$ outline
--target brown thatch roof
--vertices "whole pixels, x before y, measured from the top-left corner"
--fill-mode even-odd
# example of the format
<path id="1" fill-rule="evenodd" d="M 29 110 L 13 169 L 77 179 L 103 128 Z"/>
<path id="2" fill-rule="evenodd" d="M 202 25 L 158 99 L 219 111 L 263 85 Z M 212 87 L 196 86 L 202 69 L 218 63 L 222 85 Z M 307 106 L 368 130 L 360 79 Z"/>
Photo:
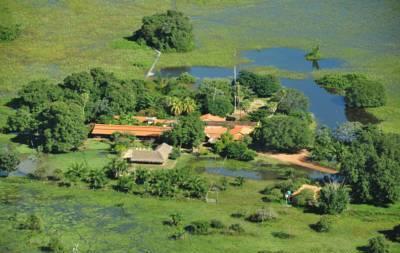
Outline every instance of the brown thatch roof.
<path id="1" fill-rule="evenodd" d="M 165 143 L 164 143 L 160 145 L 154 150 L 137 150 L 131 149 L 126 152 L 123 156 L 123 158 L 129 159 L 130 162 L 143 163 L 163 164 L 164 163 L 168 160 L 169 155 L 172 151 L 173 147 Z"/>

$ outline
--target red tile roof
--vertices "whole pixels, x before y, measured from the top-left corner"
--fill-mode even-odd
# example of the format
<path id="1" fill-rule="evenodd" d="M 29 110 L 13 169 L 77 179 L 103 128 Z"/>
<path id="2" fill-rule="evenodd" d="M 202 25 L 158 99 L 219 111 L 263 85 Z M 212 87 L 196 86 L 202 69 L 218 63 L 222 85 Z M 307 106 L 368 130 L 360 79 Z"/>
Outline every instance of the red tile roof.
<path id="1" fill-rule="evenodd" d="M 94 129 L 93 127 L 92 134 L 95 135 L 110 135 L 117 132 L 122 133 L 131 134 L 140 137 L 158 137 L 162 135 L 163 133 L 172 129 L 171 127 L 148 126 L 139 126 L 121 125 L 99 124 L 95 124 Z"/>
<path id="2" fill-rule="evenodd" d="M 222 121 L 226 121 L 226 119 L 215 115 L 210 114 L 206 114 L 204 115 L 203 115 L 199 118 L 203 121 L 216 121 L 220 122 Z"/>

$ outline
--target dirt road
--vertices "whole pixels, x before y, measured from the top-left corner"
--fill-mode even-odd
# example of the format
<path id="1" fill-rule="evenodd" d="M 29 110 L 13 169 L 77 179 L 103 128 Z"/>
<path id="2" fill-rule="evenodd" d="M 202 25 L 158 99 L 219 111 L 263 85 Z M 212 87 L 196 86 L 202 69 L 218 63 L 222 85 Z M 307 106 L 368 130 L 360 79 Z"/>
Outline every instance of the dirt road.
<path id="1" fill-rule="evenodd" d="M 312 163 L 307 161 L 307 159 L 309 156 L 309 152 L 306 150 L 302 150 L 300 153 L 296 154 L 273 153 L 264 153 L 260 154 L 289 164 L 295 165 L 309 169 L 319 171 L 324 173 L 333 174 L 337 173 L 338 171 L 331 168 L 326 167 Z"/>

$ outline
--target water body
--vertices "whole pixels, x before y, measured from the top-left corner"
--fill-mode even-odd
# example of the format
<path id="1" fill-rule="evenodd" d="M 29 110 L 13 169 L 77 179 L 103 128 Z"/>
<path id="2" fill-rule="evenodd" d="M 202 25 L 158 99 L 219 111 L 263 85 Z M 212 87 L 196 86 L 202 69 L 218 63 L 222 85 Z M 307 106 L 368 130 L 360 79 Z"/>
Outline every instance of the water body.
<path id="1" fill-rule="evenodd" d="M 284 70 L 298 72 L 307 73 L 309 77 L 303 80 L 281 79 L 283 86 L 297 89 L 303 92 L 310 100 L 310 111 L 315 115 L 316 119 L 320 125 L 325 125 L 331 128 L 335 128 L 340 124 L 348 121 L 348 117 L 355 121 L 355 116 L 346 117 L 346 109 L 344 97 L 330 93 L 315 83 L 311 76 L 312 69 L 337 69 L 342 67 L 345 62 L 338 59 L 323 59 L 315 63 L 310 62 L 305 60 L 304 56 L 306 52 L 300 49 L 288 48 L 272 48 L 260 50 L 249 50 L 241 52 L 241 57 L 249 60 L 249 63 L 243 64 L 238 67 L 239 69 L 248 69 L 254 67 L 275 67 Z M 233 78 L 233 68 L 218 67 L 194 66 L 192 67 L 185 67 L 165 68 L 160 70 L 159 75 L 167 77 L 173 77 L 181 74 L 187 72 L 196 77 L 200 80 L 206 78 Z"/>
<path id="2" fill-rule="evenodd" d="M 254 180 L 268 180 L 283 179 L 282 174 L 277 171 L 271 170 L 251 170 L 253 171 L 242 169 L 233 169 L 222 167 L 209 167 L 204 169 L 206 173 L 220 175 L 228 177 L 238 177 L 240 176 L 247 179 Z M 303 168 L 299 169 L 307 172 L 310 179 L 317 180 L 321 180 L 325 177 L 329 177 L 331 175 L 316 171 L 311 171 Z"/>

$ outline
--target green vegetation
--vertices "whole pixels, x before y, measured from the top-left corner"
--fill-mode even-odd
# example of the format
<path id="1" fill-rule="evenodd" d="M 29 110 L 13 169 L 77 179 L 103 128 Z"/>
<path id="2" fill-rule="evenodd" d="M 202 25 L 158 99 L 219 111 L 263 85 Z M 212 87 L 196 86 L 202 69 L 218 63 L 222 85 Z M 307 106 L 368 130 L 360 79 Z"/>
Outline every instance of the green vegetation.
<path id="1" fill-rule="evenodd" d="M 7 146 L 9 147 L 1 148 L 0 149 L 0 172 L 4 172 L 7 174 L 15 170 L 20 161 L 18 155 L 15 150 L 12 146 Z"/>
<path id="2" fill-rule="evenodd" d="M 289 152 L 296 152 L 302 149 L 310 146 L 312 139 L 312 132 L 306 122 L 300 119 L 294 117 L 288 116 L 276 116 L 269 119 L 266 119 L 261 122 L 261 126 L 255 129 L 256 130 L 252 133 L 253 143 L 259 148 L 265 150 L 271 150 Z"/>
<path id="3" fill-rule="evenodd" d="M 287 89 L 282 89 L 275 94 L 273 100 L 277 102 L 278 104 L 277 108 L 277 112 L 285 114 L 292 114 L 298 112 L 308 112 L 309 105 L 309 101 L 307 97 L 301 92 L 295 89 L 289 88 L 285 88 Z"/>
<path id="4" fill-rule="evenodd" d="M 200 84 L 199 91 L 196 98 L 201 103 L 202 107 L 202 113 L 209 113 L 223 117 L 233 112 L 233 99 L 232 95 L 233 91 L 232 87 L 228 80 L 220 79 L 206 79 Z"/>
<path id="5" fill-rule="evenodd" d="M 204 123 L 199 119 L 199 115 L 195 114 L 185 116 L 181 116 L 178 122 L 173 129 L 163 134 L 162 139 L 167 142 L 175 146 L 190 148 L 197 147 L 203 141 L 205 137 L 204 130 Z"/>
<path id="6" fill-rule="evenodd" d="M 367 251 L 369 253 L 389 253 L 389 247 L 385 241 L 384 237 L 380 236 L 370 239 L 368 244 Z"/>
<path id="7" fill-rule="evenodd" d="M 180 12 L 169 10 L 165 13 L 157 14 L 143 18 L 142 23 L 142 27 L 133 34 L 133 39 L 139 43 L 144 43 L 151 47 L 164 51 L 170 52 L 171 51 L 184 52 L 192 50 L 194 47 L 194 41 L 193 28 L 189 18 Z"/>
<path id="8" fill-rule="evenodd" d="M 312 225 L 312 227 L 315 231 L 320 232 L 329 232 L 332 228 L 332 223 L 333 223 L 332 219 L 328 216 L 322 216 L 318 222 L 317 223 Z"/>
<path id="9" fill-rule="evenodd" d="M 327 74 L 315 80 L 318 84 L 334 92 L 339 94 L 344 95 L 346 94 L 346 90 L 350 88 L 354 82 L 356 82 L 362 80 L 366 80 L 366 78 L 364 75 L 356 73 L 343 74 L 339 74 L 335 73 L 333 74 Z"/>
<path id="10" fill-rule="evenodd" d="M 324 214 L 339 214 L 346 210 L 348 204 L 350 200 L 348 190 L 343 186 L 336 183 L 331 183 L 324 186 L 321 190 L 319 200 L 319 207 L 320 211 Z"/>
<path id="11" fill-rule="evenodd" d="M 386 96 L 385 89 L 383 85 L 377 82 L 371 81 L 365 81 L 361 82 L 359 81 L 354 83 L 349 89 L 346 94 L 346 98 L 347 104 L 351 107 L 377 107 L 382 106 L 386 104 Z"/>
<path id="12" fill-rule="evenodd" d="M 17 24 L 8 26 L 0 25 L 0 41 L 12 41 L 19 37 L 21 33 L 21 26 L 20 24 Z"/>
<path id="13" fill-rule="evenodd" d="M 227 133 L 222 134 L 220 138 L 216 142 L 213 147 L 213 148 L 215 152 L 223 157 L 240 160 L 241 161 L 249 161 L 254 159 L 256 155 L 256 152 L 248 148 L 248 144 L 245 140 L 235 141 L 233 137 L 230 133 L 226 132 Z"/>
<path id="14" fill-rule="evenodd" d="M 252 89 L 255 94 L 259 97 L 269 97 L 279 90 L 281 86 L 279 79 L 272 75 L 260 75 L 247 71 L 242 70 L 244 71 L 240 71 L 239 76 L 237 81 L 242 85 L 243 85 Z"/>
<path id="15" fill-rule="evenodd" d="M 318 45 L 314 47 L 313 47 L 311 51 L 305 55 L 305 59 L 308 61 L 317 61 L 321 59 L 320 48 L 320 46 Z"/>

